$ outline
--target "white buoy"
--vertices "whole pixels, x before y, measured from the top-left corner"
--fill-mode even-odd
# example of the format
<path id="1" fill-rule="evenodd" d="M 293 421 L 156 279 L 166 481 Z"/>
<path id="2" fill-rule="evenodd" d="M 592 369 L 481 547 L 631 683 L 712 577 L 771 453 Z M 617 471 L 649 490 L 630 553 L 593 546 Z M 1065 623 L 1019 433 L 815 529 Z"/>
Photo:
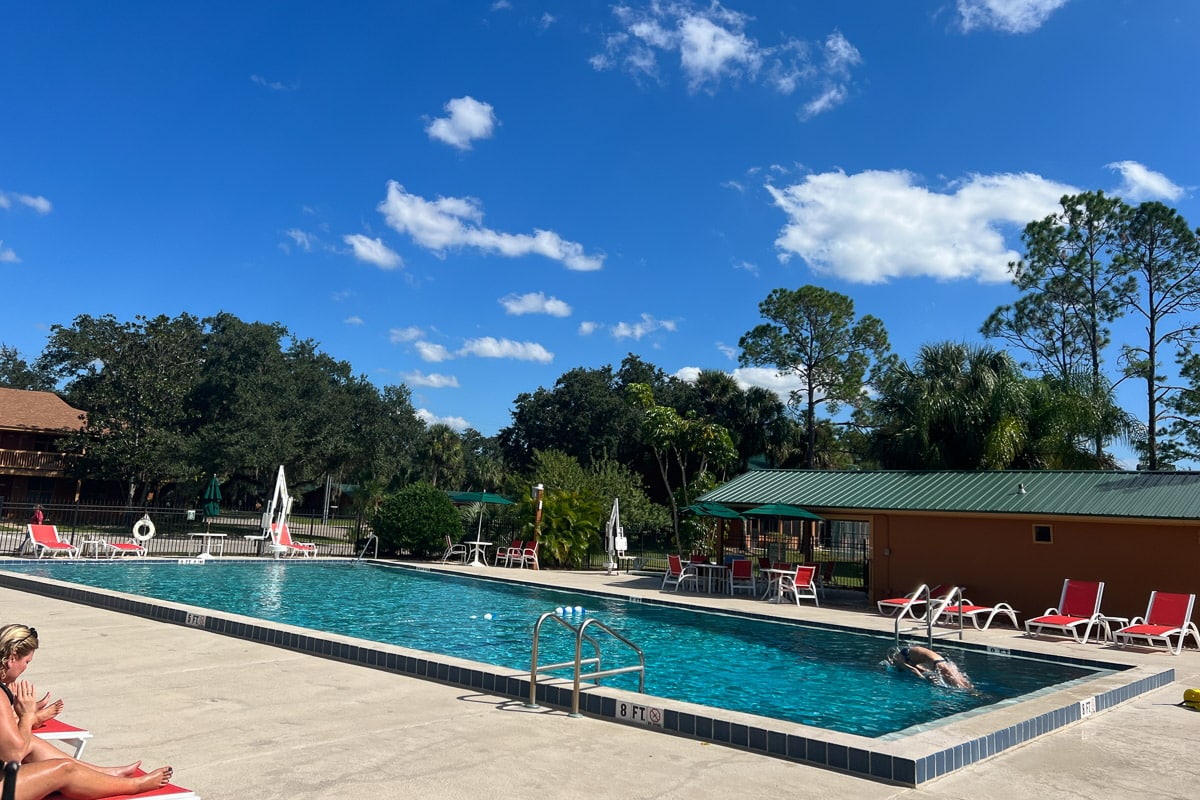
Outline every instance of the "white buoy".
<path id="1" fill-rule="evenodd" d="M 492 620 L 494 616 L 490 613 L 485 613 L 484 618 L 486 620 Z"/>
<path id="2" fill-rule="evenodd" d="M 555 609 L 555 613 L 561 616 L 565 613 L 565 611 L 563 607 L 558 607 Z"/>
<path id="3" fill-rule="evenodd" d="M 574 611 L 574 613 L 578 614 L 582 614 L 584 609 L 580 606 L 575 606 Z"/>

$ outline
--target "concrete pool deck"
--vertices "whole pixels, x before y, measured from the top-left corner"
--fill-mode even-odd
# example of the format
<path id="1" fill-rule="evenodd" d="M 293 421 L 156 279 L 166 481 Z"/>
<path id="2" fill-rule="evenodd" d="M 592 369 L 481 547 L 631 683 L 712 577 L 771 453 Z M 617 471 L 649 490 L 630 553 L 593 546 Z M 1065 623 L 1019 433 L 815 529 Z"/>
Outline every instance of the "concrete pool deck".
<path id="1" fill-rule="evenodd" d="M 68 701 L 64 720 L 90 728 L 96 735 L 85 752 L 91 761 L 117 763 L 141 756 L 150 766 L 171 762 L 179 783 L 208 798 L 472 797 L 696 798 L 793 793 L 816 797 L 913 798 L 1010 798 L 1021 793 L 1055 797 L 1135 796 L 1153 798 L 1193 797 L 1197 772 L 1192 760 L 1200 714 L 1176 707 L 1184 688 L 1200 685 L 1200 653 L 1189 650 L 1179 657 L 1023 637 L 1010 629 L 967 633 L 966 641 L 1002 647 L 1176 669 L 1176 682 L 914 789 L 884 784 L 736 749 L 547 709 L 529 710 L 515 701 L 178 626 L 6 589 L 0 589 L 1 621 L 23 621 L 38 627 L 43 645 L 27 677 Z M 447 567 L 448 571 L 632 596 L 659 596 L 656 579 L 637 575 Z M 891 621 L 857 610 L 769 605 L 760 601 L 682 594 L 670 597 L 697 605 L 892 632 Z"/>

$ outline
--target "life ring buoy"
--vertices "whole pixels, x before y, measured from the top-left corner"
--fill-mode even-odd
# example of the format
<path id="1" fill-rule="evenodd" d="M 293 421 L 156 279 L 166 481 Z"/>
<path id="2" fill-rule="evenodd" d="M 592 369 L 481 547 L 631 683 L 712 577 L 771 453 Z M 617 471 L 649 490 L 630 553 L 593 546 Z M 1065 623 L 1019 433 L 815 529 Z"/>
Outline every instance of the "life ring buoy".
<path id="1" fill-rule="evenodd" d="M 134 524 L 132 531 L 132 536 L 137 542 L 142 543 L 148 541 L 154 537 L 156 533 L 156 529 L 154 524 L 147 514 L 145 515 Z"/>

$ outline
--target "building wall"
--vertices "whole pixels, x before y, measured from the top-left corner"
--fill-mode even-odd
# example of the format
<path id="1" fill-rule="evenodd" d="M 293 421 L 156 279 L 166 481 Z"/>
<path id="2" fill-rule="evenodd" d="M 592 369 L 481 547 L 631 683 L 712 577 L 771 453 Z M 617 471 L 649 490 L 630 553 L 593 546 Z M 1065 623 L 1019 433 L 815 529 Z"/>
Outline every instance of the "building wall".
<path id="1" fill-rule="evenodd" d="M 965 587 L 968 599 L 984 605 L 1007 601 L 1020 611 L 1022 621 L 1058 604 L 1064 578 L 1106 582 L 1101 610 L 1106 614 L 1130 617 L 1144 614 L 1151 590 L 1200 593 L 1200 526 L 1159 523 L 1084 521 L 1073 519 L 876 514 L 872 515 L 872 600 L 905 595 L 920 584 L 953 583 Z M 1050 525 L 1053 543 L 1034 543 L 1033 525 Z"/>

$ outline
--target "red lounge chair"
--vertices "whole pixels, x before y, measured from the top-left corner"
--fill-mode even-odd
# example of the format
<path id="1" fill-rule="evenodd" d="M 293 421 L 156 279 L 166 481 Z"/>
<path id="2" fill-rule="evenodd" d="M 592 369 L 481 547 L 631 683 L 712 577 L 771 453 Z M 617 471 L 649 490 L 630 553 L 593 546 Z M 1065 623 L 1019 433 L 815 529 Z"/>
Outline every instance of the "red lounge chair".
<path id="1" fill-rule="evenodd" d="M 1136 617 L 1127 625 L 1114 633 L 1115 642 L 1122 646 L 1133 644 L 1132 640 L 1144 640 L 1146 646 L 1153 646 L 1159 641 L 1176 655 L 1180 654 L 1185 640 L 1190 634 L 1200 648 L 1200 630 L 1191 620 L 1196 594 L 1167 593 L 1154 591 L 1151 595 L 1145 617 Z M 1173 635 L 1179 637 L 1173 650 L 1170 639 Z"/>
<path id="2" fill-rule="evenodd" d="M 73 757 L 79 760 L 88 740 L 94 736 L 90 731 L 63 722 L 53 717 L 41 726 L 34 729 L 33 733 L 40 738 L 49 741 L 61 741 L 75 747 Z"/>
<path id="3" fill-rule="evenodd" d="M 146 548 L 140 544 L 129 542 L 112 542 L 105 540 L 99 540 L 98 545 L 103 548 L 107 553 L 109 558 L 128 557 L 145 557 L 147 553 Z"/>
<path id="4" fill-rule="evenodd" d="M 141 800 L 145 798 L 155 798 L 155 800 L 200 800 L 200 796 L 191 790 L 179 786 L 172 783 L 169 783 L 157 789 L 133 795 L 113 795 L 99 800 Z M 46 800 L 67 800 L 60 793 L 56 792 L 46 796 Z M 139 769 L 138 774 L 145 774 L 145 771 Z"/>
<path id="5" fill-rule="evenodd" d="M 291 556 L 292 557 L 301 556 L 309 558 L 316 556 L 316 545 L 296 542 L 291 538 L 287 523 L 285 522 L 280 525 L 272 525 L 271 530 L 273 542 L 269 546 L 274 552 L 276 558 Z"/>
<path id="6" fill-rule="evenodd" d="M 781 586 L 780 590 L 782 594 L 791 594 L 799 607 L 801 599 L 812 599 L 815 605 L 819 607 L 819 602 L 815 580 L 816 565 L 798 565 L 793 576 L 780 576 Z"/>
<path id="7" fill-rule="evenodd" d="M 908 616 L 916 620 L 924 619 L 926 599 L 925 594 L 926 585 L 922 585 L 905 597 L 884 599 L 877 602 L 878 612 L 888 617 L 894 614 L 899 618 Z M 937 585 L 929 589 L 929 601 L 933 602 L 949 597 L 957 587 L 950 585 Z M 921 608 L 922 612 L 919 617 L 916 608 Z"/>
<path id="8" fill-rule="evenodd" d="M 52 557 L 59 554 L 74 558 L 78 556 L 78 550 L 60 537 L 54 525 L 30 523 L 26 525 L 28 538 L 26 544 L 31 546 L 37 557 L 41 558 L 47 554 Z"/>
<path id="9" fill-rule="evenodd" d="M 960 604 L 943 606 L 934 622 L 953 623 L 960 613 L 965 618 L 969 619 L 976 630 L 987 630 L 996 616 L 1005 615 L 1010 619 L 1014 628 L 1021 630 L 1017 618 L 1018 613 L 1010 604 L 1002 602 L 992 606 L 984 606 L 973 604 L 970 600 L 963 598 Z M 979 621 L 980 617 L 986 617 L 982 625 Z"/>
<path id="10" fill-rule="evenodd" d="M 1039 635 L 1045 630 L 1056 631 L 1064 635 L 1069 634 L 1079 643 L 1086 643 L 1094 627 L 1107 633 L 1107 628 L 1103 622 L 1100 607 L 1105 582 L 1090 582 L 1065 579 L 1060 603 L 1057 608 L 1048 608 L 1043 615 L 1026 621 L 1025 626 L 1028 635 Z M 1081 627 L 1084 631 L 1082 638 L 1078 635 Z"/>

